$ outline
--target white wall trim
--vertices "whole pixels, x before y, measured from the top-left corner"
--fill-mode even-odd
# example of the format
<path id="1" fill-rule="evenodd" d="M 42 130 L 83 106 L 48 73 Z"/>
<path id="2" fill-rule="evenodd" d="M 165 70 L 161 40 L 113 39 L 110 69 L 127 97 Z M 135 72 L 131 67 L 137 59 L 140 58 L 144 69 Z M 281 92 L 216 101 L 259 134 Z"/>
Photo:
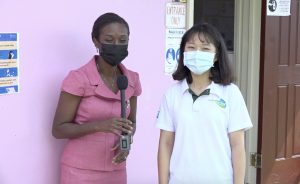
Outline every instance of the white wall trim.
<path id="1" fill-rule="evenodd" d="M 187 0 L 187 5 L 186 3 L 187 9 L 186 24 L 187 24 L 186 27 L 186 29 L 188 29 L 192 27 L 194 23 L 194 0 Z"/>
<path id="2" fill-rule="evenodd" d="M 245 182 L 251 184 L 256 184 L 256 168 L 250 166 L 250 152 L 257 152 L 258 124 L 258 110 L 259 88 L 259 79 L 260 57 L 260 38 L 261 16 L 261 0 L 245 0 L 241 1 L 237 0 L 235 2 L 235 34 L 235 64 L 237 79 L 237 84 L 240 88 L 244 96 L 253 124 L 253 128 L 246 133 L 246 141 L 247 165 L 246 178 Z"/>

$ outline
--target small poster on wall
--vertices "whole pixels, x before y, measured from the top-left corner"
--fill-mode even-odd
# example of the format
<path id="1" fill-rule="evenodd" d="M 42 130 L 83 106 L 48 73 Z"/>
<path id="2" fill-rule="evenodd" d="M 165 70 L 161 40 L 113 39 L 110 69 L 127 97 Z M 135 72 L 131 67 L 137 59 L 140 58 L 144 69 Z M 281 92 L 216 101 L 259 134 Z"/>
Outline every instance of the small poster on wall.
<path id="1" fill-rule="evenodd" d="M 184 29 L 166 29 L 166 37 L 165 64 L 165 74 L 171 74 L 176 70 L 178 62 L 180 51 L 181 50 L 179 50 L 182 37 L 186 30 Z"/>
<path id="2" fill-rule="evenodd" d="M 18 46 L 19 38 L 18 33 L 0 33 L 0 95 L 7 94 L 18 93 L 19 91 L 19 51 Z"/>
<path id="3" fill-rule="evenodd" d="M 267 15 L 270 16 L 290 16 L 290 12 L 291 0 L 267 0 Z"/>
<path id="4" fill-rule="evenodd" d="M 186 24 L 186 3 L 167 3 L 166 6 L 166 18 L 165 25 L 166 23 L 166 28 L 185 28 Z"/>

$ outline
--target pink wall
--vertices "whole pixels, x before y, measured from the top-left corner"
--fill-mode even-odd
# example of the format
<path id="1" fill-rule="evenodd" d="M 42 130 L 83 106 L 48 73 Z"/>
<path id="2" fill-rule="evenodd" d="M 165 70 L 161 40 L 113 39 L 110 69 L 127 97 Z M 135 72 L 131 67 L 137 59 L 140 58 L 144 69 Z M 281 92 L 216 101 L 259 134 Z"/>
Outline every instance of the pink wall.
<path id="1" fill-rule="evenodd" d="M 155 128 L 155 119 L 157 111 L 163 92 L 172 82 L 169 76 L 164 75 L 164 62 L 163 64 L 165 39 L 164 17 L 165 3 L 169 0 L 153 0 L 149 1 L 133 0 L 128 1 L 114 0 L 105 1 L 93 0 L 88 1 L 58 0 L 47 1 L 31 0 L 27 1 L 7 0 L 0 0 L 1 18 L 0 32 L 20 32 L 20 84 L 21 90 L 18 94 L 0 96 L 0 144 L 1 148 L 0 155 L 0 184 L 57 184 L 59 179 L 59 159 L 64 141 L 54 139 L 51 134 L 52 119 L 58 98 L 61 81 L 69 71 L 86 63 L 96 51 L 92 43 L 90 35 L 93 22 L 100 14 L 110 11 L 118 13 L 128 21 L 131 29 L 129 52 L 129 57 L 123 62 L 130 68 L 140 73 L 143 90 L 143 94 L 138 100 L 138 115 L 137 120 L 138 126 L 132 151 L 128 161 L 128 184 L 142 183 L 157 184 L 157 175 L 156 158 L 159 130 Z"/>

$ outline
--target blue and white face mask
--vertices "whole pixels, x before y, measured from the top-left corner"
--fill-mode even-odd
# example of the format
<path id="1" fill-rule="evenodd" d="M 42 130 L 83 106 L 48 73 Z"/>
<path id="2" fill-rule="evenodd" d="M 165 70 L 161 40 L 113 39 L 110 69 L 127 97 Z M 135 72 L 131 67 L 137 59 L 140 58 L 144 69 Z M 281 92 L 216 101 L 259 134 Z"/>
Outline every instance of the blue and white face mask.
<path id="1" fill-rule="evenodd" d="M 200 75 L 207 71 L 212 67 L 213 67 L 214 61 L 215 53 L 199 51 L 187 51 L 185 52 L 184 53 L 184 58 L 183 63 L 184 61 L 184 66 L 188 67 L 190 71 L 194 73 L 195 74 Z"/>

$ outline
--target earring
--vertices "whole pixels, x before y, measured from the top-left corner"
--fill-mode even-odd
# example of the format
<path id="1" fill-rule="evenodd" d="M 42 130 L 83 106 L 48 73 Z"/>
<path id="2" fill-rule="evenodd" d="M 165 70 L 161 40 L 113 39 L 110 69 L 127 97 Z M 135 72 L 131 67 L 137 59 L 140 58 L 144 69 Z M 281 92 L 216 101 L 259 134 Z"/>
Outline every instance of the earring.
<path id="1" fill-rule="evenodd" d="M 99 53 L 99 48 L 96 47 L 96 52 Z"/>

